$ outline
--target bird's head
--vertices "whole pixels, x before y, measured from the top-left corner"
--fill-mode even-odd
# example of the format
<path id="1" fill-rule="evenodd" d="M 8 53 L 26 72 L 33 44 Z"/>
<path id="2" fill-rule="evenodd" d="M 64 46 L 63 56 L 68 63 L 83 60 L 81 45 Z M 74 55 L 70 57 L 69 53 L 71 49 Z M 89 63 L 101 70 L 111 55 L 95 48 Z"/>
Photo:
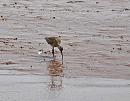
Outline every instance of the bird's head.
<path id="1" fill-rule="evenodd" d="M 60 46 L 58 48 L 60 51 L 62 55 L 63 49 L 63 48 L 64 47 Z"/>

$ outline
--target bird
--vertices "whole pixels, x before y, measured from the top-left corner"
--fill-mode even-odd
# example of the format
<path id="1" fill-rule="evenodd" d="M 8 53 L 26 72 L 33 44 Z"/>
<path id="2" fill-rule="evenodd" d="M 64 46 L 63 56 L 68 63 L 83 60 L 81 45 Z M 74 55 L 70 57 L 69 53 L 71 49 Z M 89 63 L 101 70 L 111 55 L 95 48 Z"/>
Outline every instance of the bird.
<path id="1" fill-rule="evenodd" d="M 46 42 L 52 46 L 52 51 L 53 57 L 54 59 L 54 47 L 56 47 L 60 50 L 62 57 L 62 65 L 63 63 L 63 47 L 59 44 L 61 44 L 61 41 L 60 36 L 58 37 L 45 37 Z"/>

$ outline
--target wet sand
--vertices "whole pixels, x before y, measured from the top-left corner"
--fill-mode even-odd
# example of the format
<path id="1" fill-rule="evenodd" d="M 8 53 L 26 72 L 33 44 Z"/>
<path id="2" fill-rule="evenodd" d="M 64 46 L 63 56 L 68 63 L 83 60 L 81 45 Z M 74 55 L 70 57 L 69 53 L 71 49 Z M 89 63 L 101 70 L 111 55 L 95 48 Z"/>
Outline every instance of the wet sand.
<path id="1" fill-rule="evenodd" d="M 77 101 L 85 99 L 89 101 L 99 101 L 103 100 L 107 101 L 116 101 L 114 100 L 123 101 L 121 100 L 128 101 L 129 98 L 128 93 L 129 95 L 130 65 L 130 20 L 130 1 L 128 0 L 120 1 L 122 0 L 113 0 L 109 1 L 105 0 L 80 1 L 50 0 L 12 0 L 1 0 L 0 5 L 0 81 L 1 79 L 0 87 L 1 91 L 0 94 L 0 100 L 5 101 L 29 101 L 27 100 L 33 101 L 37 100 L 42 101 L 44 98 L 48 101 Z M 62 41 L 62 45 L 64 48 L 64 63 L 65 64 L 61 65 L 61 57 L 60 53 L 57 48 L 55 52 L 56 56 L 56 61 L 52 61 L 51 47 L 46 43 L 44 38 L 50 36 L 61 36 Z M 47 90 L 50 83 L 53 84 L 49 86 L 57 90 L 51 91 Z M 39 55 L 38 52 L 43 48 L 43 53 Z M 57 87 L 57 80 L 55 83 L 55 79 L 58 79 L 58 90 Z M 92 79 L 92 84 L 88 82 Z M 71 91 L 72 96 L 69 96 Z M 96 83 L 101 82 L 99 85 Z M 74 93 L 79 92 L 81 93 Z"/>

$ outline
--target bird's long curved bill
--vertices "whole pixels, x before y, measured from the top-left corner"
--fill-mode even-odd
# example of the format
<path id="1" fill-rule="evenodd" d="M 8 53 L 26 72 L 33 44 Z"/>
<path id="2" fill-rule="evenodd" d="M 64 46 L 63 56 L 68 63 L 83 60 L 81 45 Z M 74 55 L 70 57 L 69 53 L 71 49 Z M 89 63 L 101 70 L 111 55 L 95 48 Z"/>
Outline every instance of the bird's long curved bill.
<path id="1" fill-rule="evenodd" d="M 61 53 L 62 57 L 62 65 L 63 63 L 63 53 Z"/>

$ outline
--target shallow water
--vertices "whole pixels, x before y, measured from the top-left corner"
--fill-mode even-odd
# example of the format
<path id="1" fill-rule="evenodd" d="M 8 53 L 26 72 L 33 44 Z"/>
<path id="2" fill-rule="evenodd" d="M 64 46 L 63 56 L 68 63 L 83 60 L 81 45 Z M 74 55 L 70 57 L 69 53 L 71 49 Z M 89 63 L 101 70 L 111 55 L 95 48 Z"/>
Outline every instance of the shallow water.
<path id="1" fill-rule="evenodd" d="M 0 82 L 0 100 L 5 101 L 43 101 L 44 99 L 47 101 L 84 101 L 84 99 L 88 101 L 99 101 L 103 100 L 108 101 L 129 101 L 129 97 L 130 57 L 130 45 L 129 47 L 130 39 L 130 28 L 130 7 L 129 9 L 130 1 L 128 0 L 123 1 L 119 0 L 110 1 L 106 0 L 77 1 L 53 0 L 8 0 L 1 0 L 0 5 Z M 50 36 L 61 36 L 62 41 L 62 45 L 64 48 L 64 61 L 63 66 L 56 64 L 61 64 L 61 57 L 60 53 L 57 48 L 55 51 L 56 59 L 56 63 L 52 64 L 53 58 L 51 52 L 51 47 L 46 43 L 44 38 Z M 38 51 L 43 49 L 43 53 L 38 55 Z M 59 67 L 57 68 L 48 68 L 50 67 Z M 112 78 L 110 79 L 104 79 L 106 78 Z"/>
<path id="2" fill-rule="evenodd" d="M 123 101 L 121 100 L 129 101 L 130 97 L 129 98 L 130 88 L 130 80 L 113 79 L 93 78 L 89 77 L 75 78 L 55 78 L 55 86 L 53 85 L 52 84 L 51 77 L 47 76 L 31 75 L 11 75 L 7 76 L 3 75 L 4 76 L 0 76 L 0 100 L 5 101 L 29 101 L 27 100 L 36 101 L 34 100 L 43 101 L 43 100 L 50 101 L 80 101 L 78 100 L 85 101 L 83 100 L 92 101 L 94 100 L 99 101 L 103 100 L 108 101 L 116 101 L 114 100 Z M 62 84 L 59 85 L 57 82 L 61 82 L 59 81 L 62 80 Z"/>

